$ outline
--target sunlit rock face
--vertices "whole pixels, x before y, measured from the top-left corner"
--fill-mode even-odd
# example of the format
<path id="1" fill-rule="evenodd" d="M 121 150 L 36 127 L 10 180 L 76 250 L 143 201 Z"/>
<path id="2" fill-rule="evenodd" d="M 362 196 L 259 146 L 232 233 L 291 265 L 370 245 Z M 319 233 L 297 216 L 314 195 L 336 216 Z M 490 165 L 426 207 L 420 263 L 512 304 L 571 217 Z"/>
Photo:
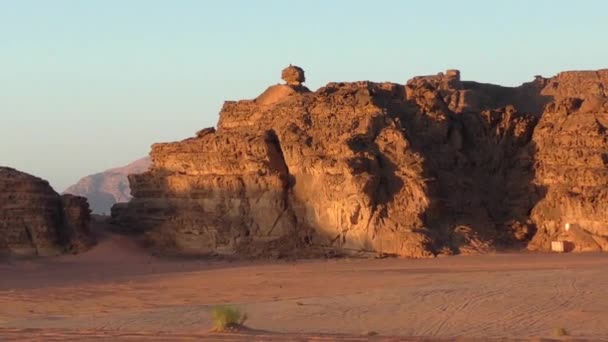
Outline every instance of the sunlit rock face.
<path id="1" fill-rule="evenodd" d="M 88 204 L 85 198 L 69 195 L 60 195 L 53 190 L 47 181 L 41 179 L 8 167 L 0 167 L 0 252 L 21 255 L 51 255 L 66 252 L 76 252 L 81 251 L 91 246 L 94 242 L 89 230 L 90 212 Z"/>
<path id="2" fill-rule="evenodd" d="M 270 87 L 256 99 L 224 103 L 217 127 L 200 130 L 195 137 L 178 142 L 154 144 L 151 151 L 152 167 L 147 173 L 129 176 L 133 199 L 127 204 L 113 206 L 113 221 L 129 230 L 146 232 L 151 244 L 160 249 L 183 253 L 258 256 L 296 256 L 370 253 L 422 257 L 444 254 L 488 252 L 500 247 L 525 246 L 532 239 L 534 248 L 547 249 L 553 235 L 551 219 L 538 206 L 554 207 L 561 199 L 558 189 L 544 171 L 550 165 L 554 147 L 545 134 L 535 131 L 550 124 L 544 117 L 553 115 L 562 98 L 572 96 L 577 83 L 584 84 L 585 89 L 596 89 L 584 73 L 564 73 L 552 79 L 537 77 L 534 81 L 512 88 L 460 80 L 460 71 L 452 70 L 437 75 L 417 77 L 404 84 L 366 82 L 331 83 L 313 92 L 303 86 L 304 70 L 290 65 L 282 74 L 286 83 Z M 599 111 L 605 103 L 595 97 L 587 112 L 597 117 L 593 147 L 576 145 L 597 163 L 594 167 L 606 174 L 606 164 L 598 164 L 605 154 L 605 124 Z M 579 202 L 600 213 L 591 218 L 596 231 L 606 233 L 606 215 L 597 201 L 605 197 L 605 182 Z M 583 216 L 573 209 L 568 220 L 579 220 L 584 227 Z M 574 75 L 561 85 L 555 85 L 563 75 Z M 565 214 L 570 207 L 560 206 L 558 211 Z M 551 129 L 564 130 L 557 121 Z"/>
<path id="3" fill-rule="evenodd" d="M 580 72 L 564 72 L 551 79 L 543 90 L 543 94 L 554 99 L 545 109 L 544 113 L 534 133 L 533 139 L 538 150 L 536 165 L 536 182 L 546 189 L 546 194 L 532 211 L 531 217 L 539 229 L 530 246 L 532 249 L 549 250 L 551 240 L 567 240 L 575 251 L 591 251 L 608 250 L 608 70 Z M 570 225 L 573 229 L 565 230 L 566 224 Z"/>

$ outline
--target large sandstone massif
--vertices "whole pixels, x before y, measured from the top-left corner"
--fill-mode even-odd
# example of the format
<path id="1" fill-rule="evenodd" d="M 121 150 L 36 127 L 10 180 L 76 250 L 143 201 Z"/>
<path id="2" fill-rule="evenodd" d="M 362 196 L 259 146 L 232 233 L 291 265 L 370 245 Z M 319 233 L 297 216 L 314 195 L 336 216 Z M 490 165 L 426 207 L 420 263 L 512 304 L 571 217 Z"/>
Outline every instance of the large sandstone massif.
<path id="1" fill-rule="evenodd" d="M 135 161 L 125 166 L 111 169 L 98 173 L 84 177 L 75 184 L 67 188 L 63 193 L 86 197 L 94 214 L 109 214 L 112 206 L 116 203 L 128 202 L 131 198 L 129 183 L 127 177 L 130 174 L 136 174 L 144 172 L 150 167 L 151 161 L 149 157 L 145 157 Z"/>
<path id="2" fill-rule="evenodd" d="M 71 195 L 60 195 L 53 190 L 47 181 L 41 179 L 8 167 L 0 167 L 0 252 L 4 253 L 8 252 L 20 255 L 50 255 L 65 252 L 78 252 L 90 246 L 94 241 L 89 230 L 90 212 L 88 204 L 85 198 Z"/>
<path id="3" fill-rule="evenodd" d="M 457 69 L 431 76 L 415 77 L 404 84 L 367 82 L 331 83 L 313 92 L 301 84 L 305 81 L 303 69 L 290 66 L 281 73 L 286 84 L 274 85 L 254 100 L 228 101 L 223 106 L 217 127 L 200 130 L 195 137 L 178 142 L 153 144 L 151 169 L 143 174 L 129 176 L 133 198 L 128 204 L 115 205 L 112 212 L 114 222 L 132 231 L 145 232 L 154 247 L 182 253 L 259 256 L 291 256 L 371 253 L 419 257 L 447 254 L 486 252 L 515 246 L 548 251 L 552 240 L 569 241 L 575 250 L 608 250 L 608 70 L 565 72 L 549 79 L 538 76 L 533 81 L 514 88 L 461 80 Z M 563 229 L 568 222 L 573 229 Z"/>

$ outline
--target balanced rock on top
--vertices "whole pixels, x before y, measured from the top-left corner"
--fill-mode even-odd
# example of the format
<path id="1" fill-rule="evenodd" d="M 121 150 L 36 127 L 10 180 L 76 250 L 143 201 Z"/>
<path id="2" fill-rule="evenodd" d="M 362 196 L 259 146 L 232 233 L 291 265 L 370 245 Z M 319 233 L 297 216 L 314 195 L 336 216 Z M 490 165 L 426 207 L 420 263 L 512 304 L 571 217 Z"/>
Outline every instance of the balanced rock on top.
<path id="1" fill-rule="evenodd" d="M 281 77 L 288 85 L 296 86 L 300 86 L 301 84 L 305 82 L 305 77 L 304 70 L 298 66 L 294 66 L 290 64 L 289 66 L 282 70 Z"/>
<path id="2" fill-rule="evenodd" d="M 302 84 L 305 80 L 304 70 L 297 66 L 290 65 L 281 71 L 281 77 L 287 84 L 279 84 L 268 87 L 264 92 L 255 99 L 256 103 L 262 105 L 274 105 L 285 100 L 291 96 L 298 94 L 307 93 L 311 91 L 308 88 Z"/>

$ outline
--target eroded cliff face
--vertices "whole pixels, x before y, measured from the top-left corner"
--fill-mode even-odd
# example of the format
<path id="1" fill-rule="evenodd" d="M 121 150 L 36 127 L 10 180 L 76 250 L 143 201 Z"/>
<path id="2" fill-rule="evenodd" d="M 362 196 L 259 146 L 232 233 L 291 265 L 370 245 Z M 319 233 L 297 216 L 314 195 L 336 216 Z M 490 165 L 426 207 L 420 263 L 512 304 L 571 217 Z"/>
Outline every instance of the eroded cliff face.
<path id="1" fill-rule="evenodd" d="M 5 167 L 0 167 L 0 251 L 14 253 L 20 255 L 50 255 L 65 252 L 76 252 L 87 248 L 94 242 L 89 230 L 90 212 L 85 198 L 69 195 L 61 196 L 54 191 L 47 182 L 39 178 Z"/>
<path id="2" fill-rule="evenodd" d="M 536 182 L 546 189 L 546 196 L 533 208 L 531 217 L 538 227 L 538 231 L 530 245 L 531 249 L 548 250 L 552 240 L 562 240 L 570 243 L 565 247 L 578 251 L 608 251 L 608 70 L 561 73 L 549 82 L 542 93 L 555 99 L 547 106 L 533 136 L 538 150 L 536 161 Z M 567 232 L 565 228 L 567 223 L 571 226 Z"/>
<path id="3" fill-rule="evenodd" d="M 566 125 L 551 119 L 563 98 L 575 96 L 579 82 L 592 90 L 598 83 L 608 86 L 604 78 L 587 82 L 587 76 L 580 73 L 566 73 L 552 79 L 540 78 L 515 88 L 461 81 L 456 69 L 434 76 L 416 77 L 404 85 L 372 82 L 332 83 L 312 93 L 305 86 L 301 68 L 283 71 L 287 84 L 272 86 L 256 99 L 224 103 L 217 128 L 202 129 L 195 137 L 179 142 L 152 145 L 152 167 L 147 173 L 129 176 L 133 198 L 130 203 L 113 207 L 114 222 L 133 230 L 146 232 L 155 247 L 194 254 L 293 255 L 315 255 L 331 253 L 376 253 L 418 257 L 457 253 L 485 252 L 501 247 L 527 244 L 534 236 L 533 245 L 545 249 L 563 220 L 577 220 L 581 227 L 593 223 L 594 235 L 608 235 L 606 210 L 601 202 L 606 199 L 606 133 L 605 114 L 598 114 L 606 101 L 593 97 L 592 116 L 599 118 L 585 126 L 577 125 L 577 153 L 564 144 L 564 154 L 554 150 L 556 133 L 566 130 Z M 583 198 L 572 196 L 570 200 L 587 209 L 570 209 L 559 187 L 572 191 L 572 186 L 585 187 L 587 183 L 577 177 L 556 185 L 547 171 L 553 156 L 563 157 L 567 152 L 577 157 L 596 187 Z M 549 218 L 542 206 L 559 207 L 557 218 Z M 566 180 L 570 173 L 559 167 L 552 168 Z M 582 162 L 592 159 L 596 164 Z"/>

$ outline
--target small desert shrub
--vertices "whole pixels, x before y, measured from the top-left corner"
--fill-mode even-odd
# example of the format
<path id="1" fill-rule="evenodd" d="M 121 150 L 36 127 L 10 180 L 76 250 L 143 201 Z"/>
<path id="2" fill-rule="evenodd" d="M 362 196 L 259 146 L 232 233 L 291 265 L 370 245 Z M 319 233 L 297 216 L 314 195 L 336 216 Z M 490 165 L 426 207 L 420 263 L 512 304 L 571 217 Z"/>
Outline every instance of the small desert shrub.
<path id="1" fill-rule="evenodd" d="M 555 329 L 554 334 L 557 336 L 567 336 L 568 334 L 567 330 L 565 328 L 561 327 Z"/>
<path id="2" fill-rule="evenodd" d="M 213 321 L 214 327 L 216 331 L 224 331 L 228 329 L 234 328 L 238 328 L 238 326 L 243 325 L 247 319 L 247 314 L 242 312 L 237 308 L 230 306 L 227 305 L 223 306 L 219 306 L 214 308 L 212 312 Z"/>

